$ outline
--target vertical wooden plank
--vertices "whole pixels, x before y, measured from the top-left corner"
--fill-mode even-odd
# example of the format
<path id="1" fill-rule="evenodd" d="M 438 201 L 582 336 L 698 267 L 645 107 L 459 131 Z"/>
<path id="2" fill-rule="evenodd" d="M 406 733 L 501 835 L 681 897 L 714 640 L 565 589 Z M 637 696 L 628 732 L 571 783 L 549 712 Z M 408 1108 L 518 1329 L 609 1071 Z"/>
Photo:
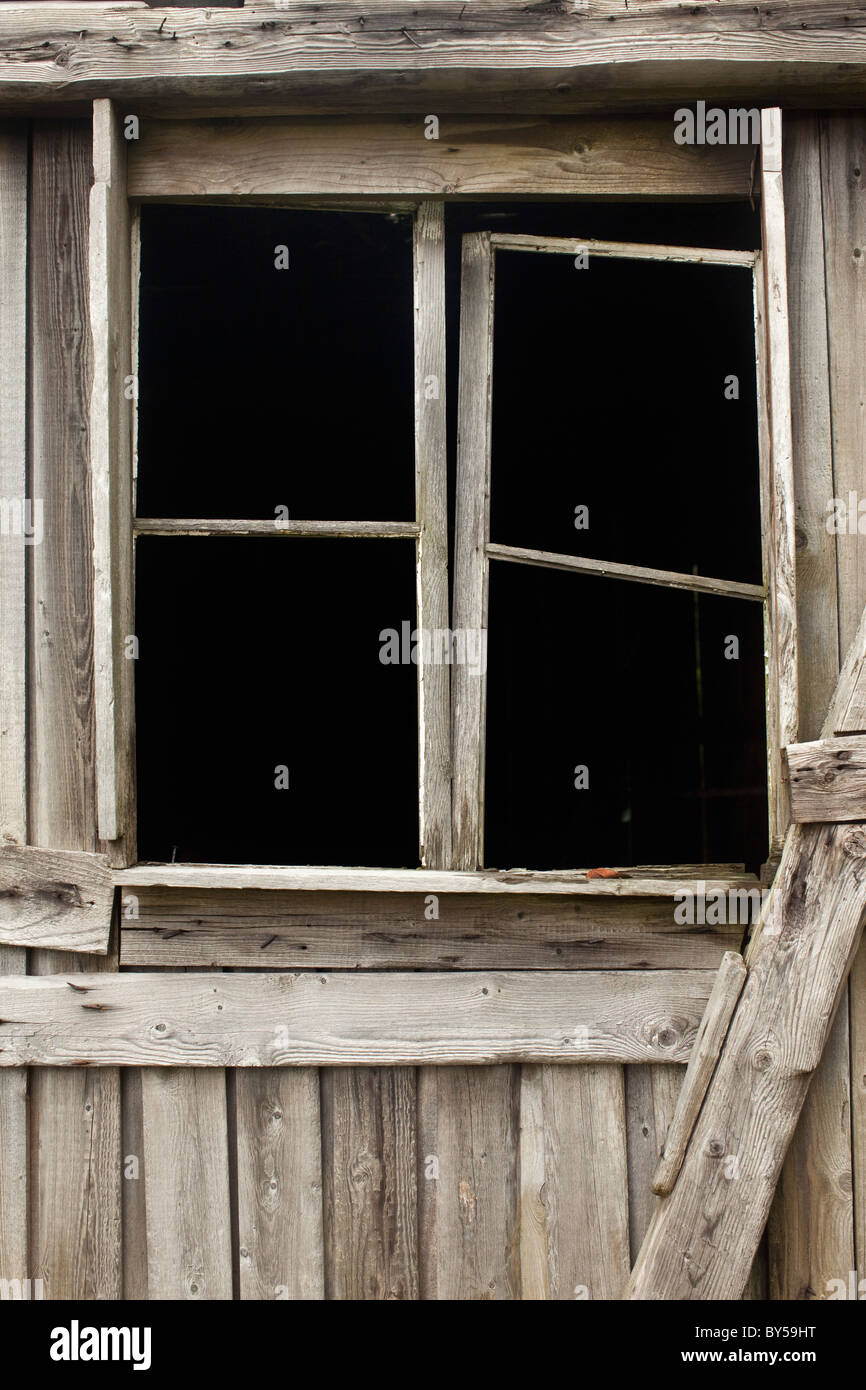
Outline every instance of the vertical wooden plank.
<path id="1" fill-rule="evenodd" d="M 632 1265 L 636 1259 L 658 1201 L 651 1191 L 652 1178 L 674 1114 L 685 1071 L 685 1067 L 674 1065 L 625 1066 L 628 1151 L 629 1214 L 629 1236 Z M 743 1298 L 762 1300 L 767 1298 L 767 1252 L 765 1239 L 759 1248 Z"/>
<path id="2" fill-rule="evenodd" d="M 472 1068 L 428 1067 L 420 1072 L 419 1169 L 419 1198 L 422 1298 L 437 1300 L 465 1299 L 506 1300 L 520 1298 L 518 1168 L 520 1109 L 520 1078 L 517 1066 L 497 1066 Z"/>
<path id="3" fill-rule="evenodd" d="M 24 503 L 27 493 L 26 450 L 26 316 L 28 135 L 26 126 L 0 126 L 0 497 L 7 506 Z M 25 565 L 27 547 L 23 527 L 18 532 L 9 519 L 0 537 L 0 842 L 26 843 L 26 735 L 25 712 L 26 633 Z M 28 1157 L 27 1074 L 22 1068 L 0 1076 L 0 1278 L 23 1279 L 30 1277 L 27 1242 L 27 1175 Z M 0 946 L 0 974 L 26 972 L 26 952 L 21 948 Z M 30 521 L 39 520 L 35 510 Z"/>
<path id="4" fill-rule="evenodd" d="M 129 1300 L 146 1300 L 148 1296 L 146 1186 L 146 1168 L 144 1158 L 144 1141 L 141 1072 L 139 1068 L 124 1068 L 121 1074 L 122 1146 L 123 1177 L 122 1192 L 123 1266 L 123 1298 Z"/>
<path id="5" fill-rule="evenodd" d="M 827 520 L 834 488 L 824 248 L 824 220 L 818 116 L 791 112 L 785 116 L 784 168 L 791 361 L 792 427 L 797 528 L 797 580 L 800 687 L 800 737 L 805 741 L 819 738 L 840 667 L 836 554 L 834 536 L 828 531 Z"/>
<path id="6" fill-rule="evenodd" d="M 854 517 L 852 534 L 848 492 L 855 492 L 855 505 L 866 496 L 863 460 L 866 456 L 866 398 L 863 344 L 866 339 L 866 267 L 866 194 L 866 118 L 860 112 L 821 118 L 821 166 L 824 226 L 834 485 L 832 493 L 824 499 L 824 517 L 828 515 L 830 495 L 841 499 L 846 509 L 845 525 L 835 537 L 839 581 L 839 622 L 840 648 L 843 656 L 856 633 L 866 598 L 866 551 Z"/>
<path id="7" fill-rule="evenodd" d="M 324 1267 L 322 1197 L 322 1164 L 319 1078 L 317 1069 L 268 1069 L 239 1069 L 236 1074 L 237 1103 L 238 1201 L 240 1297 L 244 1299 L 318 1300 L 324 1298 Z"/>
<path id="8" fill-rule="evenodd" d="M 623 1067 L 609 1065 L 547 1066 L 544 1070 L 544 1125 L 550 1283 L 550 1297 L 557 1300 L 618 1299 L 631 1269 L 628 1222 L 628 1172 Z"/>
<path id="9" fill-rule="evenodd" d="M 765 577 L 768 589 L 766 637 L 768 648 L 768 739 L 770 818 L 770 859 L 780 852 L 789 819 L 781 747 L 796 741 L 798 725 L 796 580 L 795 575 L 795 524 L 790 386 L 789 333 L 785 220 L 782 180 L 782 112 L 773 108 L 762 111 L 761 183 L 762 254 L 757 282 L 762 292 L 759 314 L 759 396 L 762 400 L 762 509 L 765 544 Z"/>
<path id="10" fill-rule="evenodd" d="M 768 1223 L 769 1259 L 769 1295 L 772 1300 L 826 1299 L 829 1280 L 846 1277 L 855 1266 L 851 1174 L 851 1128 L 849 1075 L 848 1012 L 843 1006 L 835 1022 L 785 1161 Z"/>
<path id="11" fill-rule="evenodd" d="M 794 114 L 785 117 L 784 165 L 791 346 L 792 418 L 798 541 L 797 564 L 801 731 L 808 740 L 819 736 L 839 668 L 839 642 L 836 546 L 826 524 L 834 491 L 829 364 L 827 278 L 825 271 L 824 221 L 819 118 Z M 772 1297 L 784 1299 L 821 1298 L 826 1279 L 848 1271 L 852 1240 L 851 1163 L 848 1099 L 847 1006 L 843 999 L 828 1047 L 810 1087 L 776 1192 L 767 1232 L 768 1282 Z"/>
<path id="12" fill-rule="evenodd" d="M 522 1069 L 520 1158 L 521 1298 L 526 1299 L 584 1300 L 618 1298 L 629 1273 L 630 1180 L 624 1071 L 645 1074 L 647 1098 L 651 1100 L 652 1072 L 681 1074 L 681 1068 L 630 1068 L 582 1065 L 571 1067 L 526 1067 Z M 635 1189 L 649 1193 L 650 1169 L 638 1171 Z M 668 1088 L 661 1078 L 658 1089 L 660 1101 Z"/>
<path id="13" fill-rule="evenodd" d="M 104 841 L 115 842 L 111 856 L 118 865 L 135 861 L 135 803 L 132 747 L 133 663 L 125 650 L 126 639 L 133 634 L 132 585 L 132 429 L 134 390 L 132 383 L 131 237 L 126 185 L 126 146 L 119 113 L 109 99 L 98 99 L 93 105 L 93 158 L 94 182 L 90 197 L 90 322 L 93 350 L 93 373 L 90 421 L 94 575 L 95 708 L 99 834 Z"/>
<path id="14" fill-rule="evenodd" d="M 26 842 L 26 757 L 25 690 L 26 656 L 25 564 L 28 543 L 38 543 L 38 504 L 30 497 L 31 515 L 27 527 L 26 411 L 27 138 L 26 126 L 0 128 L 0 369 L 3 378 L 0 393 L 0 503 L 3 507 L 0 537 L 0 840 L 22 844 Z"/>
<path id="15" fill-rule="evenodd" d="M 418 1299 L 416 1133 L 416 1072 L 410 1068 L 334 1068 L 321 1071 L 326 1298 L 340 1300 Z"/>
<path id="16" fill-rule="evenodd" d="M 41 122 L 32 135 L 30 194 L 28 403 L 31 493 L 44 499 L 44 543 L 30 548 L 28 584 L 28 824 L 30 842 L 56 848 L 97 849 L 93 728 L 91 521 L 88 443 L 88 402 L 91 371 L 87 303 L 88 198 L 91 168 L 91 132 L 88 124 Z M 31 1274 L 44 1280 L 45 1298 L 116 1298 L 121 1293 L 121 1179 L 119 1077 L 116 1068 L 65 1071 L 34 1070 L 31 1077 Z M 31 973 L 77 972 L 82 967 L 77 957 L 57 952 L 32 952 Z M 88 960 L 86 969 L 115 969 L 116 954 Z"/>
<path id="17" fill-rule="evenodd" d="M 449 629 L 449 594 L 447 492 L 445 285 L 445 212 L 443 202 L 426 201 L 419 206 L 414 223 L 416 518 L 422 530 L 417 543 L 417 622 L 419 631 L 432 634 Z M 442 662 L 422 662 L 418 664 L 420 863 L 429 868 L 447 868 L 451 861 L 451 742 L 449 685 L 450 667 Z"/>
<path id="18" fill-rule="evenodd" d="M 28 1079 L 26 1068 L 5 1070 L 0 1077 L 0 1279 L 25 1279 L 32 1277 L 28 1259 L 27 1225 L 28 1209 Z M 25 974 L 25 952 L 23 948 L 0 946 L 0 974 Z"/>
<path id="19" fill-rule="evenodd" d="M 146 1068 L 141 1073 L 144 1124 L 149 1298 L 160 1300 L 230 1300 L 232 1296 L 232 1262 L 226 1093 L 226 1079 L 224 1069 Z"/>
<path id="20" fill-rule="evenodd" d="M 540 1065 L 523 1065 L 520 1070 L 519 1190 L 520 1270 L 520 1298 L 525 1301 L 548 1300 L 550 1295 L 545 1148 L 544 1082 L 545 1068 Z"/>
<path id="21" fill-rule="evenodd" d="M 625 1083 L 627 1126 L 630 1256 L 634 1264 L 657 1202 L 651 1187 L 653 1177 L 676 1106 L 685 1071 L 681 1065 L 641 1065 L 625 1067 Z"/>
<path id="22" fill-rule="evenodd" d="M 839 620 L 839 653 L 844 657 L 866 606 L 866 560 L 858 516 L 852 518 L 851 506 L 866 497 L 866 367 L 863 345 L 866 340 L 866 207 L 866 118 L 860 112 L 822 118 L 820 124 L 821 182 L 823 199 L 830 398 L 832 405 L 833 488 L 823 504 L 826 518 L 830 496 L 840 499 L 846 507 L 845 524 L 835 535 Z M 808 1098 L 821 1107 L 814 1123 L 810 1170 L 816 1189 L 811 1195 L 813 1206 L 826 1199 L 830 1213 L 821 1222 L 825 1245 L 820 1266 L 810 1270 L 810 1287 L 833 1265 L 832 1278 L 845 1278 L 851 1268 L 863 1270 L 866 1257 L 866 1035 L 864 1024 L 866 981 L 866 947 L 861 947 L 850 977 L 848 998 L 842 1001 L 831 1041 Z M 850 1100 L 851 1149 L 840 1133 L 840 1109 Z M 839 1178 L 853 1158 L 853 1202 L 844 1179 Z M 853 1221 L 855 1258 L 844 1263 L 853 1241 L 848 1222 Z M 813 1096 L 816 1084 L 822 1089 L 817 1099 Z"/>
<path id="23" fill-rule="evenodd" d="M 489 538 L 490 512 L 489 492 L 491 425 L 493 332 L 493 256 L 488 233 L 473 233 L 463 237 L 461 302 L 454 617 L 454 628 L 477 635 L 477 640 L 486 641 L 489 564 L 484 550 Z M 474 669 L 464 662 L 453 667 L 452 692 L 454 772 L 452 788 L 453 868 L 474 869 L 483 864 L 484 740 L 486 669 Z"/>

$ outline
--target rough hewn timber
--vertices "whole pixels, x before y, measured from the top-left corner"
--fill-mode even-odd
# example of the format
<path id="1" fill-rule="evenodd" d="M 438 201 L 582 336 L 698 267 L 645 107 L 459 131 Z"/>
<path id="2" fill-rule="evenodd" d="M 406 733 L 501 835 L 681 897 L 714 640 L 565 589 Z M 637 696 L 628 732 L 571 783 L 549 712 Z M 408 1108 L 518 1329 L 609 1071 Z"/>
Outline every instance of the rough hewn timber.
<path id="1" fill-rule="evenodd" d="M 658 108 L 712 94 L 715 101 L 770 100 L 790 106 L 853 106 L 866 101 L 866 34 L 858 7 L 797 0 L 772 11 L 745 5 L 717 9 L 603 14 L 557 13 L 547 6 L 493 10 L 468 6 L 458 19 L 453 5 L 387 6 L 382 11 L 355 3 L 293 5 L 290 14 L 272 9 L 159 9 L 135 7 L 4 5 L 0 9 L 0 100 L 8 108 L 33 108 L 48 102 L 67 112 L 106 95 L 144 109 L 224 111 L 239 101 L 246 110 L 351 112 L 357 110 L 476 111 L 568 111 Z"/>

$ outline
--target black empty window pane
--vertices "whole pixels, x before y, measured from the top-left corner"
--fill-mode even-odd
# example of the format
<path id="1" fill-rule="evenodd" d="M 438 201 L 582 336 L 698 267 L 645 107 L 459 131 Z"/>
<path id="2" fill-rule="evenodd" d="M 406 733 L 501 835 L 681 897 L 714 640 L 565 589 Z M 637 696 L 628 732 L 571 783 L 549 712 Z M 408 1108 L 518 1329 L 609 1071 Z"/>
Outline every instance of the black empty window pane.
<path id="1" fill-rule="evenodd" d="M 745 862 L 754 870 L 766 855 L 767 831 L 762 611 L 760 604 L 493 562 L 491 566 L 486 763 L 485 862 L 489 867 L 554 869 L 654 863 Z"/>
<path id="2" fill-rule="evenodd" d="M 318 213 L 256 208 L 145 206 L 142 211 L 137 512 L 141 517 L 273 518 L 282 507 L 295 519 L 412 520 L 414 515 L 412 243 L 410 219 L 366 214 Z"/>
<path id="3" fill-rule="evenodd" d="M 382 664 L 380 632 L 414 618 L 414 545 L 403 541 L 187 539 L 144 538 L 137 543 L 136 690 L 140 859 L 156 861 L 417 866 L 417 667 Z"/>
<path id="4" fill-rule="evenodd" d="M 578 270 L 571 255 L 496 252 L 491 517 L 494 542 L 675 571 L 759 583 L 762 579 L 752 278 L 749 269 L 589 258 L 588 268 Z"/>

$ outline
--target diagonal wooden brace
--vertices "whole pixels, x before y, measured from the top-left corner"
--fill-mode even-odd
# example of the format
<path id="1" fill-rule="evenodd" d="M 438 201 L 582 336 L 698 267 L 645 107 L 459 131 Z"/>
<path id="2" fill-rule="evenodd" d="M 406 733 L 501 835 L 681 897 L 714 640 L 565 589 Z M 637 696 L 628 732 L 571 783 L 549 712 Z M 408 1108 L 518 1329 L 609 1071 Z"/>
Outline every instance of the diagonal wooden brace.
<path id="1" fill-rule="evenodd" d="M 0 944 L 60 949 L 105 955 L 108 950 L 114 895 L 113 876 L 106 857 L 100 854 L 72 851 L 59 851 L 16 845 L 0 847 Z"/>

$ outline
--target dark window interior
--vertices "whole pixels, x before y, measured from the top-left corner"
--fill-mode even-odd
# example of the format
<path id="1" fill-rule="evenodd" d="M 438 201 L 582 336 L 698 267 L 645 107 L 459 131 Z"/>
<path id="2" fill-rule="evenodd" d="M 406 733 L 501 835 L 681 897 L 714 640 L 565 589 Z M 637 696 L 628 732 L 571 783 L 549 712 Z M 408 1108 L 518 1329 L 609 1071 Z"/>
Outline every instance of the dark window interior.
<path id="1" fill-rule="evenodd" d="M 414 520 L 414 446 L 413 305 L 411 223 L 407 217 L 290 212 L 258 208 L 144 206 L 142 215 L 138 516 L 270 519 L 281 506 L 297 519 Z M 276 269 L 275 259 L 288 253 L 288 269 Z"/>
<path id="2" fill-rule="evenodd" d="M 140 538 L 137 551 L 139 855 L 157 861 L 417 865 L 417 669 L 379 662 L 380 632 L 414 618 L 414 548 L 411 541 Z M 142 217 L 138 515 L 268 519 L 283 505 L 293 518 L 408 520 L 414 516 L 411 227 L 404 217 L 279 209 L 147 206 Z M 760 561 L 751 276 L 744 270 L 595 261 L 577 272 L 570 258 L 498 254 L 491 535 L 501 542 L 757 583 Z M 488 865 L 557 868 L 607 864 L 742 861 L 754 869 L 767 852 L 761 605 L 495 562 L 491 564 L 485 858 Z M 449 204 L 448 209 L 449 481 L 453 537 L 461 234 L 475 228 L 747 249 L 759 245 L 759 221 L 746 205 Z M 590 530 L 574 530 L 574 507 L 589 506 Z M 740 400 L 724 400 L 723 382 L 738 375 Z M 290 270 L 273 268 L 278 245 L 289 247 Z M 274 788 L 275 767 L 289 767 L 289 790 Z M 574 788 L 574 767 L 589 768 L 589 789 Z M 724 659 L 731 636 L 738 638 L 739 659 Z"/>
<path id="3" fill-rule="evenodd" d="M 137 719 L 140 858 L 158 861 L 406 865 L 417 864 L 417 801 L 416 668 L 379 662 L 379 631 L 413 614 L 415 572 L 412 541 L 141 537 L 137 543 Z M 288 788 L 275 786 L 279 767 L 288 768 Z"/>

